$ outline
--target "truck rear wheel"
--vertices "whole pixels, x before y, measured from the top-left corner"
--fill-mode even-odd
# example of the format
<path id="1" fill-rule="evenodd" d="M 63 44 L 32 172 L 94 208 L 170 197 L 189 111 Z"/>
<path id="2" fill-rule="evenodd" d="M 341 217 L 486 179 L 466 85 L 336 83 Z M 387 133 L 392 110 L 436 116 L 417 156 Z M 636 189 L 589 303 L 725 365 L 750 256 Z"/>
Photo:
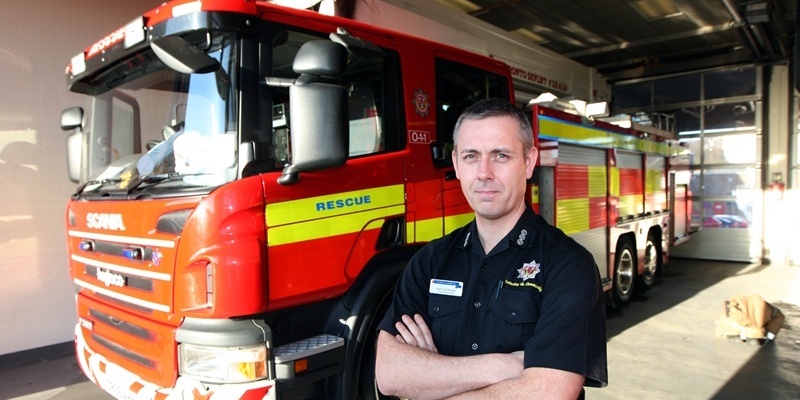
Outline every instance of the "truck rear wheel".
<path id="1" fill-rule="evenodd" d="M 610 292 L 609 299 L 610 306 L 614 309 L 622 309 L 627 305 L 631 298 L 634 290 L 637 273 L 637 260 L 634 248 L 629 238 L 625 237 L 621 237 L 617 244 L 615 259 L 612 288 Z"/>
<path id="2" fill-rule="evenodd" d="M 657 232 L 650 232 L 645 245 L 644 263 L 643 274 L 638 279 L 637 288 L 643 292 L 649 290 L 653 285 L 660 268 L 662 260 L 662 254 L 660 246 L 660 240 L 657 239 Z"/>

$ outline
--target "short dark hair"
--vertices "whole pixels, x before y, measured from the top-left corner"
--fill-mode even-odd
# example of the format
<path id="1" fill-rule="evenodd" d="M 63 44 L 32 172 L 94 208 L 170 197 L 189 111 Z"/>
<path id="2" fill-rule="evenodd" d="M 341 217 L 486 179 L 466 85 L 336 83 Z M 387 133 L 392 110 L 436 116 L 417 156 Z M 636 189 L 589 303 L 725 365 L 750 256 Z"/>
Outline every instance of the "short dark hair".
<path id="1" fill-rule="evenodd" d="M 453 139 L 455 147 L 458 141 L 459 131 L 463 121 L 468 120 L 479 120 L 491 117 L 510 117 L 516 120 L 519 126 L 519 137 L 525 152 L 529 151 L 534 145 L 531 125 L 527 116 L 518 108 L 507 100 L 496 98 L 490 98 L 481 100 L 472 104 L 464 110 L 458 119 L 455 125 Z"/>

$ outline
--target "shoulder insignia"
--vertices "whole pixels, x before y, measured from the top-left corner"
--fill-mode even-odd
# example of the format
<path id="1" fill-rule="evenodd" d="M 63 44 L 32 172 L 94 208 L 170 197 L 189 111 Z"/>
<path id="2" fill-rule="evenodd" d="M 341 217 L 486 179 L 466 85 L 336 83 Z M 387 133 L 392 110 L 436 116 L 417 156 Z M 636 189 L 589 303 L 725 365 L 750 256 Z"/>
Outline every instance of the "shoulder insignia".
<path id="1" fill-rule="evenodd" d="M 522 229 L 517 239 L 516 243 L 520 246 L 524 245 L 526 236 L 527 236 L 527 230 L 523 229 Z"/>

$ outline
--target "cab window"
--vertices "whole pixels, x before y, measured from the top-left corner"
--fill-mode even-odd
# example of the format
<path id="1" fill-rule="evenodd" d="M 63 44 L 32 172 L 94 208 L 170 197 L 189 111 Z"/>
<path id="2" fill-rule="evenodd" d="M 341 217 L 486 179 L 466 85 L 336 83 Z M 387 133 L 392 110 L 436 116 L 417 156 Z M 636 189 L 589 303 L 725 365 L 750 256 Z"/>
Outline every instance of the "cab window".
<path id="1" fill-rule="evenodd" d="M 490 98 L 503 98 L 508 99 L 508 84 L 506 78 L 500 75 L 453 61 L 438 58 L 435 65 L 437 81 L 436 94 L 436 104 L 437 142 L 443 149 L 444 159 L 436 161 L 440 167 L 451 166 L 452 162 L 451 155 L 453 147 L 453 129 L 458 118 L 465 108 L 481 99 Z"/>

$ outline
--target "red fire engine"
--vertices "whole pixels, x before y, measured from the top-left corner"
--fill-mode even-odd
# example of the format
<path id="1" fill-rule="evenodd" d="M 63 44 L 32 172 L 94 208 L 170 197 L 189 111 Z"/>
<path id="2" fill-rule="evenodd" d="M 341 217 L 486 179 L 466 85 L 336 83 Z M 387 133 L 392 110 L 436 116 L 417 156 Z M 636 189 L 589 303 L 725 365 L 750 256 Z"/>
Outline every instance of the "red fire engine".
<path id="1" fill-rule="evenodd" d="M 512 68 L 491 58 L 344 19 L 247 0 L 175 0 L 148 12 L 79 53 L 67 68 L 68 88 L 89 97 L 89 107 L 65 109 L 60 123 L 68 135 L 68 174 L 80 185 L 67 206 L 66 216 L 70 274 L 77 287 L 76 356 L 89 379 L 117 398 L 217 398 L 222 399 L 377 398 L 373 374 L 375 328 L 387 305 L 397 277 L 412 254 L 427 242 L 471 221 L 472 213 L 462 195 L 449 158 L 454 121 L 466 106 L 484 97 L 514 98 Z M 644 286 L 652 282 L 654 270 L 667 255 L 670 142 L 601 124 L 585 125 L 582 118 L 538 106 L 531 110 L 543 161 L 531 191 L 533 204 L 556 225 L 580 238 L 594 253 L 616 306 L 624 306 L 640 274 Z"/>
<path id="2" fill-rule="evenodd" d="M 638 124 L 627 118 L 628 128 L 599 120 L 588 120 L 572 106 L 565 111 L 534 104 L 532 111 L 534 134 L 540 153 L 539 164 L 534 173 L 532 192 L 532 204 L 543 217 L 582 244 L 593 254 L 608 292 L 608 304 L 614 308 L 625 308 L 635 290 L 646 291 L 652 286 L 661 266 L 668 258 L 669 248 L 688 238 L 688 216 L 691 210 L 685 177 L 675 176 L 688 174 L 685 162 L 687 154 L 668 131 Z M 553 99 L 548 105 L 557 106 L 564 103 Z M 686 184 L 677 185 L 682 179 Z"/>

